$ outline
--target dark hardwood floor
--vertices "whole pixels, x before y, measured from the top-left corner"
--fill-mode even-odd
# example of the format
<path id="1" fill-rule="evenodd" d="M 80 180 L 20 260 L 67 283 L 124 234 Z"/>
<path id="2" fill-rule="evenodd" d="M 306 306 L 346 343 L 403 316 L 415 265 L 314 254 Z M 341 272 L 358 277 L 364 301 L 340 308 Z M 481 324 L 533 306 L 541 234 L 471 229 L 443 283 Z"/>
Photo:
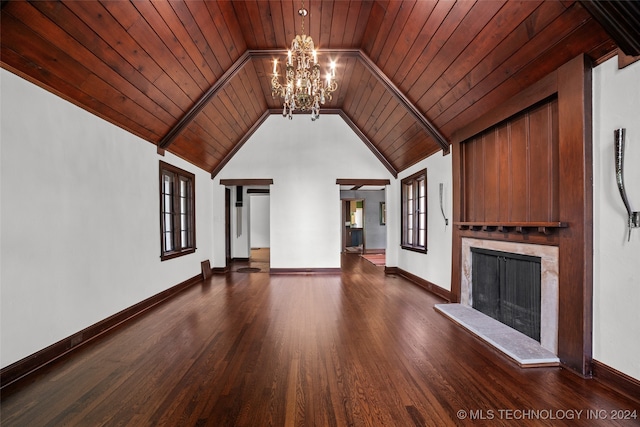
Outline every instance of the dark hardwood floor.
<path id="1" fill-rule="evenodd" d="M 2 396 L 1 426 L 195 425 L 232 426 L 352 426 L 541 425 L 640 425 L 639 419 L 615 420 L 611 418 L 640 412 L 640 404 L 613 392 L 594 380 L 585 380 L 561 368 L 521 369 L 434 311 L 438 298 L 397 276 L 385 276 L 382 269 L 356 255 L 343 255 L 344 266 L 342 275 L 276 275 L 232 272 L 226 276 L 216 275 L 161 305 L 18 384 Z"/>

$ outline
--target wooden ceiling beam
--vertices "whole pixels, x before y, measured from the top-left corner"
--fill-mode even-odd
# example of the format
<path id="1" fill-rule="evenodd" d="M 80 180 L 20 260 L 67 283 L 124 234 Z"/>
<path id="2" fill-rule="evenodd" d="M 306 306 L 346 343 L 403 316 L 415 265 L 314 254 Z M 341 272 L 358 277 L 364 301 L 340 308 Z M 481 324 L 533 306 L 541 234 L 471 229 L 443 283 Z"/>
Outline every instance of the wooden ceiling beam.
<path id="1" fill-rule="evenodd" d="M 214 97 L 229 84 L 230 80 L 245 66 L 248 61 L 254 58 L 260 58 L 271 57 L 284 54 L 281 49 L 264 49 L 260 50 L 247 50 L 204 94 L 164 137 L 158 144 L 159 149 L 167 149 L 182 131 L 192 123 L 195 118 Z M 318 53 L 327 53 L 343 57 L 356 57 L 374 76 L 400 103 L 416 120 L 421 126 L 440 146 L 444 154 L 449 154 L 449 144 L 438 130 L 397 87 L 373 62 L 361 49 L 320 49 Z M 323 109 L 322 112 L 327 113 L 339 114 L 351 128 L 393 175 L 397 177 L 398 171 L 385 157 L 342 109 Z M 212 178 L 221 170 L 231 157 L 255 131 L 260 124 L 271 114 L 281 111 L 267 110 L 241 139 L 217 167 L 211 172 Z"/>
<path id="2" fill-rule="evenodd" d="M 580 4 L 585 7 L 588 11 L 613 39 L 621 50 L 628 56 L 636 56 L 640 55 L 640 3 L 633 1 L 610 1 L 580 0 Z"/>
<path id="3" fill-rule="evenodd" d="M 448 154 L 450 150 L 450 144 L 437 128 L 431 123 L 427 117 L 420 113 L 418 109 L 404 94 L 368 56 L 360 49 L 319 49 L 318 54 L 329 54 L 342 57 L 356 57 L 398 101 L 417 121 L 424 129 L 438 144 L 442 149 L 444 154 Z M 272 57 L 275 55 L 283 55 L 284 51 L 280 49 L 271 49 L 267 50 L 250 50 L 252 57 Z"/>
<path id="4" fill-rule="evenodd" d="M 379 81 L 408 111 L 426 131 L 440 146 L 445 155 L 450 152 L 450 145 L 437 128 L 429 121 L 425 115 L 421 114 L 419 110 L 366 54 L 360 50 L 358 58 L 361 62 Z"/>
<path id="5" fill-rule="evenodd" d="M 371 151 L 392 175 L 397 178 L 398 174 L 397 170 L 384 156 L 361 130 L 342 109 L 321 109 L 319 114 L 335 114 L 339 115 L 352 130 Z M 281 109 L 273 109 L 269 110 L 271 114 L 282 114 Z M 294 114 L 310 114 L 305 112 L 294 112 Z"/>
<path id="6" fill-rule="evenodd" d="M 166 149 L 185 128 L 190 125 L 197 115 L 199 114 L 212 98 L 216 96 L 242 68 L 251 59 L 251 55 L 248 50 L 239 58 L 234 63 L 224 74 L 221 78 L 216 81 L 191 108 L 177 123 L 158 143 L 159 148 Z"/>
<path id="7" fill-rule="evenodd" d="M 221 170 L 244 144 L 262 124 L 270 115 L 270 111 L 266 110 L 262 115 L 252 126 L 247 132 L 233 148 L 211 172 L 211 178 L 214 179 L 215 177 Z"/>
<path id="8" fill-rule="evenodd" d="M 342 109 L 338 113 L 342 118 L 352 130 L 356 134 L 393 176 L 395 179 L 399 175 L 397 170 L 360 129 Z"/>

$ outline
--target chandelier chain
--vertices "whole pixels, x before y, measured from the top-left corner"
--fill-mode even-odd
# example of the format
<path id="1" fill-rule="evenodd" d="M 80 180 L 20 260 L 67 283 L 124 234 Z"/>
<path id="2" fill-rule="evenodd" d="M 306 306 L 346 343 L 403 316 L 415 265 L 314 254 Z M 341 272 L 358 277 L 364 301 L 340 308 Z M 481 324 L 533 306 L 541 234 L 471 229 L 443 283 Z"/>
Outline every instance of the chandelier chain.
<path id="1" fill-rule="evenodd" d="M 303 35 L 305 34 L 304 23 L 304 18 L 307 14 L 307 10 L 304 7 L 304 0 L 302 0 L 301 3 L 301 8 L 298 12 L 301 17 L 301 31 Z"/>

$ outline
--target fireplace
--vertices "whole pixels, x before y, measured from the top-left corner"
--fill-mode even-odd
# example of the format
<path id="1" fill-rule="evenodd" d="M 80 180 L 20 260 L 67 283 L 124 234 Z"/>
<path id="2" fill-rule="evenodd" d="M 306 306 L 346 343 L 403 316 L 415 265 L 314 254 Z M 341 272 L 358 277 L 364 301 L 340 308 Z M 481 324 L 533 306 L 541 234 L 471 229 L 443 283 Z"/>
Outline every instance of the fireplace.
<path id="1" fill-rule="evenodd" d="M 462 238 L 462 270 L 460 303 L 478 310 L 474 305 L 474 300 L 480 298 L 477 289 L 474 297 L 474 268 L 478 268 L 473 261 L 473 253 L 478 252 L 484 254 L 497 252 L 499 258 L 508 256 L 524 262 L 534 262 L 526 268 L 537 268 L 537 260 L 539 260 L 539 320 L 533 320 L 539 324 L 539 332 L 533 333 L 540 336 L 532 337 L 540 342 L 541 346 L 557 355 L 558 351 L 558 303 L 559 299 L 558 282 L 558 247 L 552 246 L 470 238 Z M 537 317 L 526 310 L 516 316 Z M 533 300 L 537 299 L 534 293 L 526 297 Z M 538 311 L 537 307 L 530 307 L 531 311 Z M 522 323 L 521 317 L 514 323 Z M 519 331 L 526 335 L 531 336 L 528 332 Z M 487 304 L 495 306 L 496 301 Z M 518 279 L 536 281 L 538 279 Z M 491 317 L 495 317 L 490 314 L 484 313 Z M 526 288 L 531 288 L 528 283 Z M 528 319 L 526 323 L 531 323 Z M 500 260 L 496 262 L 504 262 Z"/>
<path id="2" fill-rule="evenodd" d="M 472 307 L 477 310 L 540 342 L 540 284 L 541 261 L 540 257 L 472 247 Z"/>
<path id="3" fill-rule="evenodd" d="M 451 214 L 453 225 L 452 297 L 461 303 L 466 302 L 463 310 L 503 325 L 471 307 L 472 270 L 469 240 L 514 244 L 516 249 L 495 247 L 491 249 L 520 253 L 517 248 L 529 249 L 540 248 L 543 255 L 529 254 L 541 257 L 541 317 L 540 346 L 557 356 L 565 366 L 584 376 L 590 375 L 592 370 L 593 294 L 593 237 L 591 123 L 591 66 L 586 55 L 579 55 L 515 95 L 507 101 L 489 110 L 467 126 L 459 129 L 452 141 L 453 210 Z M 520 336 L 537 344 L 534 340 L 516 332 Z"/>

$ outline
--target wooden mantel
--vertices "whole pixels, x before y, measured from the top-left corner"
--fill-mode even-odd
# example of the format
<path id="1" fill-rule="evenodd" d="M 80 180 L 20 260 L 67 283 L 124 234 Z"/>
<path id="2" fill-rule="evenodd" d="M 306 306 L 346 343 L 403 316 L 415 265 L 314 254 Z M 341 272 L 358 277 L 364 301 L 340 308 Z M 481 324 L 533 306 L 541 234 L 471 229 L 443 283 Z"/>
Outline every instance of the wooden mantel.
<path id="1" fill-rule="evenodd" d="M 564 222 L 468 222 L 460 221 L 453 224 L 461 230 L 473 230 L 492 231 L 507 232 L 514 231 L 518 233 L 525 234 L 532 232 L 538 232 L 547 235 L 552 234 L 556 229 L 568 227 L 568 224 Z"/>

